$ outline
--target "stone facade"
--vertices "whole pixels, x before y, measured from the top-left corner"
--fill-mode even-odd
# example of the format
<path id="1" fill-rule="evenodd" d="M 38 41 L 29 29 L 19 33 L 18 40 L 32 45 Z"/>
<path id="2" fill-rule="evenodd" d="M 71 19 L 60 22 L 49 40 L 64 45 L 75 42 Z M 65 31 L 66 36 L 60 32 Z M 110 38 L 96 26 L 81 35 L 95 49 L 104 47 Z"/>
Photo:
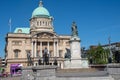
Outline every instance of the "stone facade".
<path id="1" fill-rule="evenodd" d="M 53 65 L 54 59 L 57 58 L 58 64 L 59 67 L 63 68 L 64 56 L 64 55 L 66 52 L 66 48 L 68 48 L 69 50 L 70 46 L 69 44 L 70 36 L 68 35 L 59 35 L 54 31 L 53 22 L 53 18 L 49 15 L 46 16 L 46 13 L 42 14 L 44 13 L 41 14 L 41 10 L 46 10 L 43 6 L 39 5 L 41 6 L 38 7 L 40 10 L 38 10 L 39 14 L 36 15 L 34 10 L 34 14 L 32 14 L 32 16 L 30 20 L 30 28 L 15 28 L 17 29 L 13 32 L 6 35 L 6 44 L 5 48 L 6 54 L 5 53 L 7 64 L 6 71 L 9 72 L 10 72 L 10 65 L 13 64 L 19 64 L 17 63 L 24 65 L 22 66 L 27 66 L 27 53 L 30 53 L 32 58 L 32 60 L 34 64 L 34 66 L 38 65 L 38 59 L 40 59 L 41 58 L 43 62 L 43 57 L 44 49 L 46 48 L 48 49 L 48 53 L 50 58 L 49 59 L 50 65 Z"/>

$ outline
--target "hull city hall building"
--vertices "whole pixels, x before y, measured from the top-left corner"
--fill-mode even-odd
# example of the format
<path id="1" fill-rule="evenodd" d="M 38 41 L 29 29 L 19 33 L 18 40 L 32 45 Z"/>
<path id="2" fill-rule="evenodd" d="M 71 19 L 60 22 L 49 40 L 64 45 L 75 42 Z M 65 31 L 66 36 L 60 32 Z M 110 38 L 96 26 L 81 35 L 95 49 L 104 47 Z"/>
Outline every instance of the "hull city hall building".
<path id="1" fill-rule="evenodd" d="M 43 57 L 44 49 L 47 48 L 49 56 L 49 64 L 52 65 L 53 65 L 54 60 L 57 59 L 58 63 L 57 66 L 60 66 L 58 67 L 63 68 L 64 66 L 63 61 L 64 63 L 64 56 L 66 52 L 66 48 L 70 49 L 69 41 L 71 36 L 69 35 L 59 35 L 54 31 L 53 22 L 53 17 L 51 16 L 50 15 L 48 11 L 44 6 L 43 8 L 42 0 L 39 4 L 39 6 L 33 11 L 32 16 L 30 20 L 30 28 L 23 27 L 21 28 L 16 28 L 13 33 L 8 33 L 6 37 L 6 41 L 5 52 L 6 52 L 5 56 L 7 64 L 6 69 L 7 72 L 10 72 L 10 66 L 13 64 L 19 64 L 25 67 L 28 66 L 27 53 L 29 53 L 31 54 L 32 62 L 33 60 L 33 65 L 36 66 L 38 65 L 38 60 L 41 58 L 43 61 Z"/>

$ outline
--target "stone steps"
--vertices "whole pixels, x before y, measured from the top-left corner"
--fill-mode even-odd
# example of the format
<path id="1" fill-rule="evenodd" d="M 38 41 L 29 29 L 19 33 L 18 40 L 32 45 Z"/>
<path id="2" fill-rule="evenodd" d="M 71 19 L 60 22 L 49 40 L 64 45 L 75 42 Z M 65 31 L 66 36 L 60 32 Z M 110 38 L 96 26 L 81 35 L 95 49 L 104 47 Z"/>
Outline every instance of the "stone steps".
<path id="1" fill-rule="evenodd" d="M 71 73 L 82 72 L 94 72 L 99 71 L 99 69 L 93 68 L 83 68 L 79 69 L 59 69 L 55 72 L 60 73 L 70 73 L 73 72 Z"/>

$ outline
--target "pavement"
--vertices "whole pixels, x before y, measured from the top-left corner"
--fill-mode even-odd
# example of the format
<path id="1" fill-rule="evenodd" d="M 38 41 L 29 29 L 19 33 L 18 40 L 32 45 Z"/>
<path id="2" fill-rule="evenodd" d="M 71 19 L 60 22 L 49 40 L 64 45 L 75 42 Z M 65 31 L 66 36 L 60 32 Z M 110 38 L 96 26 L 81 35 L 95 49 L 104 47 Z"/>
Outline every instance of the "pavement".
<path id="1" fill-rule="evenodd" d="M 62 73 L 58 73 L 60 72 L 56 73 L 57 78 L 58 77 L 98 77 L 109 76 L 107 72 L 105 71 L 98 71 L 94 72 L 77 72 L 75 73 L 71 72 L 67 73 L 69 72 L 64 73 L 66 72 Z"/>
<path id="2" fill-rule="evenodd" d="M 16 77 L 6 77 L 4 78 L 0 77 L 0 80 L 20 80 L 20 76 Z"/>

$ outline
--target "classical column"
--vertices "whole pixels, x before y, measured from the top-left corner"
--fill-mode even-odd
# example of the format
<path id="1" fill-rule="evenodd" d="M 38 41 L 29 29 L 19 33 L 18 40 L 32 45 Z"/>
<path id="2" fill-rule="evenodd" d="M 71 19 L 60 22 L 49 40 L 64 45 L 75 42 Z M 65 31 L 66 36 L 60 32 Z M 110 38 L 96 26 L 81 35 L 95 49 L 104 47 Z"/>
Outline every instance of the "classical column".
<path id="1" fill-rule="evenodd" d="M 36 48 L 36 44 L 37 44 L 35 40 L 35 49 L 34 53 L 35 51 L 35 56 L 33 57 L 36 57 L 36 51 L 37 53 L 36 49 L 37 50 Z"/>
<path id="2" fill-rule="evenodd" d="M 42 42 L 40 42 L 40 57 L 43 57 L 42 52 Z"/>
<path id="3" fill-rule="evenodd" d="M 57 55 L 55 56 L 59 57 L 59 50 L 58 41 L 58 39 L 56 44 L 57 46 L 57 50 L 56 48 L 57 52 L 56 50 Z"/>
<path id="4" fill-rule="evenodd" d="M 60 62 L 58 60 L 57 64 L 58 62 L 57 66 L 60 67 Z"/>
<path id="5" fill-rule="evenodd" d="M 39 55 L 41 58 L 41 42 L 39 42 Z"/>
<path id="6" fill-rule="evenodd" d="M 55 39 L 53 44 L 54 46 L 54 57 L 56 57 L 56 51 L 55 48 L 56 50 L 55 46 L 56 48 L 55 43 Z"/>
<path id="7" fill-rule="evenodd" d="M 48 53 L 49 55 L 49 42 L 47 42 Z"/>
<path id="8" fill-rule="evenodd" d="M 31 57 L 35 57 L 33 55 L 34 51 L 33 53 L 34 50 L 33 49 L 33 40 L 31 43 Z"/>
<path id="9" fill-rule="evenodd" d="M 61 69 L 63 69 L 64 66 L 63 62 L 61 63 L 60 64 Z"/>

